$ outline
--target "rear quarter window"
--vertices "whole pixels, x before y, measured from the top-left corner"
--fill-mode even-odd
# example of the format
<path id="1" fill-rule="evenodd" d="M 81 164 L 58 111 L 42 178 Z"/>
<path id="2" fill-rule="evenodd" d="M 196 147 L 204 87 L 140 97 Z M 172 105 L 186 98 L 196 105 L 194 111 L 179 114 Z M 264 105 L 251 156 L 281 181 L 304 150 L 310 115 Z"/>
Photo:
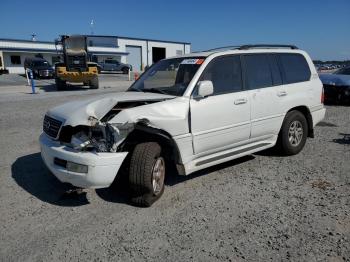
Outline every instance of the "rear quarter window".
<path id="1" fill-rule="evenodd" d="M 283 74 L 283 83 L 286 84 L 296 83 L 300 82 L 309 81 L 311 76 L 311 73 L 307 62 L 304 56 L 300 54 L 278 54 L 279 59 Z"/>

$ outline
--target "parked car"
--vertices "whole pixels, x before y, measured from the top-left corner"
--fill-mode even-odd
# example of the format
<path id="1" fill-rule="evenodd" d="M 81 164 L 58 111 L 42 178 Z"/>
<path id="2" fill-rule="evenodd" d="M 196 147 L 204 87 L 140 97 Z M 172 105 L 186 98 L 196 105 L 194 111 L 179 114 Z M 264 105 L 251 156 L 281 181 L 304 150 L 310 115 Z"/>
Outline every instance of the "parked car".
<path id="1" fill-rule="evenodd" d="M 320 74 L 320 78 L 323 84 L 325 97 L 325 103 L 350 103 L 350 67 L 345 67 L 338 70 L 331 74 Z"/>
<path id="2" fill-rule="evenodd" d="M 127 174 L 132 200 L 136 205 L 149 206 L 164 193 L 164 179 L 174 169 L 180 175 L 188 175 L 196 171 L 275 146 L 282 155 L 294 155 L 299 153 L 305 145 L 307 137 L 314 137 L 314 128 L 325 116 L 322 85 L 311 59 L 305 52 L 293 46 L 258 46 L 242 46 L 233 50 L 223 51 L 200 52 L 162 60 L 152 66 L 125 92 L 105 95 L 84 100 L 71 102 L 55 107 L 46 113 L 43 124 L 43 132 L 40 137 L 41 151 L 42 157 L 46 165 L 59 180 L 84 188 L 100 188 L 109 187 L 118 175 Z"/>
<path id="3" fill-rule="evenodd" d="M 34 57 L 36 58 L 25 58 L 24 64 L 24 68 L 25 70 L 28 69 L 32 70 L 34 79 L 35 78 L 52 78 L 55 76 L 55 72 L 53 68 L 48 61 L 42 58 L 38 58 Z"/>
<path id="4" fill-rule="evenodd" d="M 103 71 L 116 71 L 114 72 L 120 71 L 124 73 L 124 74 L 128 74 L 129 71 L 132 71 L 132 67 L 131 65 L 122 63 L 117 60 L 111 59 L 107 59 L 103 62 L 98 63 L 100 72 Z"/>

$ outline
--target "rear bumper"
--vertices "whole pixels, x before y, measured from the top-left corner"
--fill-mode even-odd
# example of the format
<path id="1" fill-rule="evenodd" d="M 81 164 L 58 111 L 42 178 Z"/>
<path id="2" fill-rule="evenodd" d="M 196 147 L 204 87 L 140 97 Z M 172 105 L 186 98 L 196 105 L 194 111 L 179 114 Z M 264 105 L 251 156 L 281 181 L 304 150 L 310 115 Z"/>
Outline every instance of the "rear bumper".
<path id="1" fill-rule="evenodd" d="M 111 185 L 115 178 L 121 165 L 128 153 L 127 152 L 111 153 L 103 153 L 81 152 L 62 145 L 58 142 L 50 139 L 45 134 L 41 134 L 39 141 L 40 141 L 42 159 L 50 171 L 62 182 L 66 182 L 78 187 L 87 188 L 103 188 L 108 187 Z M 88 166 L 88 170 L 87 173 L 78 173 L 67 170 L 64 166 L 55 164 L 54 159 L 57 158 L 62 162 L 67 161 Z"/>
<path id="2" fill-rule="evenodd" d="M 312 115 L 313 125 L 314 127 L 320 122 L 324 119 L 326 111 L 326 110 L 323 105 L 319 107 L 314 109 L 311 113 Z"/>

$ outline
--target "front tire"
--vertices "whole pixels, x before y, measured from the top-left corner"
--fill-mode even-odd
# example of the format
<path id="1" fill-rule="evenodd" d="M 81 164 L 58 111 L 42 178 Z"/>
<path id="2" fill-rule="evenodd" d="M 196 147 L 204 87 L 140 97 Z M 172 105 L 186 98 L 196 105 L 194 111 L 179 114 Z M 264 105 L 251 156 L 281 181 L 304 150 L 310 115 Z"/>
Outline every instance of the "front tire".
<path id="1" fill-rule="evenodd" d="M 129 72 L 129 68 L 125 67 L 122 69 L 123 74 L 128 74 Z"/>
<path id="2" fill-rule="evenodd" d="M 164 191 L 165 167 L 165 160 L 161 153 L 162 153 L 160 145 L 155 142 L 144 142 L 146 143 L 141 143 L 136 146 L 131 157 L 129 172 L 129 183 L 131 191 L 131 201 L 135 204 L 139 206 L 149 207 L 157 200 L 160 198 Z"/>
<path id="3" fill-rule="evenodd" d="M 278 139 L 277 144 L 278 149 L 280 150 L 283 155 L 294 155 L 299 153 L 303 148 L 306 142 L 308 131 L 308 126 L 307 121 L 304 115 L 299 111 L 292 111 L 287 114 L 281 128 Z"/>

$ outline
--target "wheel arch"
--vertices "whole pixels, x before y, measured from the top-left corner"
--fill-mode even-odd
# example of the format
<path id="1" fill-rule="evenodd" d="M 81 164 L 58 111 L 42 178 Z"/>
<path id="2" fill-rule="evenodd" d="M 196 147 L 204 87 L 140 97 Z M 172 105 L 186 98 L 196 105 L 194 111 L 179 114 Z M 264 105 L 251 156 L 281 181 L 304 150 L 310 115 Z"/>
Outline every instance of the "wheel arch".
<path id="1" fill-rule="evenodd" d="M 132 152 L 136 145 L 143 142 L 158 142 L 162 148 L 162 150 L 165 150 L 166 157 L 176 166 L 177 172 L 181 174 L 185 171 L 181 168 L 182 166 L 182 160 L 181 153 L 176 142 L 169 133 L 161 129 L 154 127 L 148 126 L 142 123 L 137 123 L 134 129 L 127 137 L 123 143 L 122 149 L 127 151 Z"/>
<path id="2" fill-rule="evenodd" d="M 289 112 L 294 111 L 298 111 L 302 113 L 305 117 L 307 121 L 308 127 L 308 137 L 314 138 L 314 133 L 313 122 L 312 115 L 308 107 L 304 105 L 300 105 L 292 108 L 286 113 L 286 116 Z"/>

